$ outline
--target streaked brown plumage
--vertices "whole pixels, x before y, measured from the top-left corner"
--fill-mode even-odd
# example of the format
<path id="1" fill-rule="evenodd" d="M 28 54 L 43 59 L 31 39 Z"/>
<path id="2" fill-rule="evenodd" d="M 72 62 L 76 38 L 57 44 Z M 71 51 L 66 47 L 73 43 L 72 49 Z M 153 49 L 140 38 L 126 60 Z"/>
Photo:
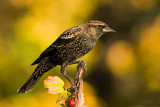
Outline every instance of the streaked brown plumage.
<path id="1" fill-rule="evenodd" d="M 81 24 L 80 24 L 69 29 L 62 33 L 57 40 L 50 45 L 47 49 L 42 52 L 38 59 L 33 62 L 32 65 L 38 64 L 37 68 L 35 70 L 31 76 L 23 86 L 18 89 L 17 93 L 25 93 L 31 90 L 44 73 L 48 71 L 54 67 L 58 65 L 61 65 L 61 72 L 69 81 L 73 86 L 73 84 L 66 74 L 66 67 L 69 65 L 78 63 L 81 61 L 75 61 L 80 58 L 86 54 L 91 50 L 92 50 L 100 36 L 106 32 L 115 32 L 115 31 L 108 27 L 104 22 L 96 20 L 91 20 L 91 21 Z"/>

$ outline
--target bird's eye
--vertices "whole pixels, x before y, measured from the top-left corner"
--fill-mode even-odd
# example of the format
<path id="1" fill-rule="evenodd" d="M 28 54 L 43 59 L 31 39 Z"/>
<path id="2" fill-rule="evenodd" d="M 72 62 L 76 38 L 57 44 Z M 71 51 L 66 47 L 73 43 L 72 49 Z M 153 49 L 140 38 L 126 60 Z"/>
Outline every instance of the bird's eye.
<path id="1" fill-rule="evenodd" d="M 98 25 L 99 28 L 104 28 L 106 26 L 102 25 Z"/>
<path id="2" fill-rule="evenodd" d="M 102 28 L 102 25 L 98 25 L 99 28 Z"/>

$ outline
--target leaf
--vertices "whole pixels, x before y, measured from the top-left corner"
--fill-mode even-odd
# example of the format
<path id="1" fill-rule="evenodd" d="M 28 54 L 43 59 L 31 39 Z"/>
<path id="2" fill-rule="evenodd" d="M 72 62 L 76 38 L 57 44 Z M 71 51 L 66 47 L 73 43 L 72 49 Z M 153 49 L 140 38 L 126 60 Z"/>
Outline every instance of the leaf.
<path id="1" fill-rule="evenodd" d="M 48 88 L 48 94 L 55 94 L 64 92 L 64 87 L 63 89 L 64 85 L 63 79 L 62 81 L 59 77 L 55 76 L 50 76 L 44 80 L 44 88 Z"/>
<path id="2" fill-rule="evenodd" d="M 59 103 L 65 105 L 65 101 L 67 101 L 69 97 L 71 94 L 71 93 L 66 90 L 61 93 L 59 95 L 56 102 L 61 102 Z"/>

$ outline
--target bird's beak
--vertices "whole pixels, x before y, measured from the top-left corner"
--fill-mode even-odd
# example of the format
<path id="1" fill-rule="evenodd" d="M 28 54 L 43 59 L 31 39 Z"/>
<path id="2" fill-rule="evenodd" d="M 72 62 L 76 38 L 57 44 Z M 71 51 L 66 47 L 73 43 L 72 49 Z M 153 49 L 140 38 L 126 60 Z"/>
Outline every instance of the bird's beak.
<path id="1" fill-rule="evenodd" d="M 103 27 L 103 32 L 116 32 L 116 31 L 112 29 L 108 26 L 104 28 Z"/>

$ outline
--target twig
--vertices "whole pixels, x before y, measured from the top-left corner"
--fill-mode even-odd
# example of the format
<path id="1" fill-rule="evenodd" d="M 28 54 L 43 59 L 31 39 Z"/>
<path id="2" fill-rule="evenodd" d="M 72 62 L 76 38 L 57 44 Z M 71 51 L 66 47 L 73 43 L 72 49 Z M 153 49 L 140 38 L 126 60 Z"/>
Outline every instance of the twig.
<path id="1" fill-rule="evenodd" d="M 83 106 L 84 102 L 83 87 L 83 80 L 82 76 L 83 72 L 86 68 L 86 63 L 83 61 L 82 61 L 78 64 L 77 68 L 77 72 L 74 80 L 75 90 L 74 96 L 75 106 L 73 107 L 83 107 L 84 105 Z"/>

